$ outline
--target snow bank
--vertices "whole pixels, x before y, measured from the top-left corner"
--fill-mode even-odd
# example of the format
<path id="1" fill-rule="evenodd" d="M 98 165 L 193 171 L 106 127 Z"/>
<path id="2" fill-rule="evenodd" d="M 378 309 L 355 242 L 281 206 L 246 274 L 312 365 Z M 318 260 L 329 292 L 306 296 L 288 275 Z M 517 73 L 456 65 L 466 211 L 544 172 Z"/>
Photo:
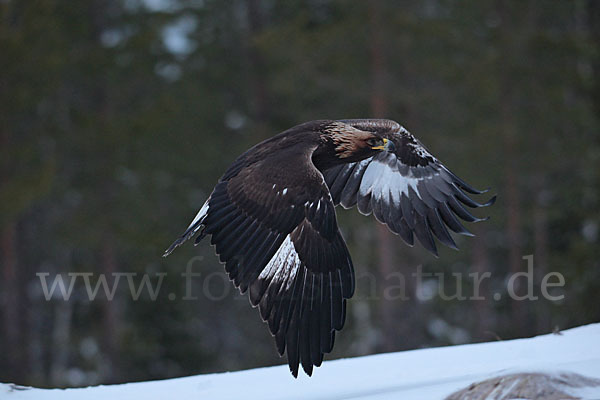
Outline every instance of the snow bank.
<path id="1" fill-rule="evenodd" d="M 524 372 L 540 372 L 558 375 L 562 373 L 576 373 L 592 378 L 600 379 L 600 324 L 593 324 L 554 334 L 525 339 L 427 349 L 385 354 L 324 362 L 323 366 L 315 370 L 312 378 L 302 375 L 295 380 L 288 371 L 287 365 L 228 373 L 204 375 L 159 381 L 63 390 L 46 390 L 30 388 L 16 388 L 10 385 L 0 384 L 0 398 L 8 400 L 81 400 L 128 399 L 161 400 L 174 398 L 207 399 L 321 399 L 413 399 L 418 400 L 441 399 L 476 382 L 503 375 Z M 600 387 L 585 389 L 585 398 L 600 398 Z"/>

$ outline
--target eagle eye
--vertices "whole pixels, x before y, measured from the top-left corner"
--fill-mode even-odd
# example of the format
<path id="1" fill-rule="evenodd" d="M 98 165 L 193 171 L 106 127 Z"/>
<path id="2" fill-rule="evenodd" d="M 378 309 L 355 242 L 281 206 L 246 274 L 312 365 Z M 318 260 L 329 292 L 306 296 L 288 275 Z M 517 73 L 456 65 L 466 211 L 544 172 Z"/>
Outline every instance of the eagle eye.
<path id="1" fill-rule="evenodd" d="M 367 140 L 367 144 L 371 147 L 375 147 L 382 146 L 383 144 L 383 140 L 380 138 L 375 137 Z"/>

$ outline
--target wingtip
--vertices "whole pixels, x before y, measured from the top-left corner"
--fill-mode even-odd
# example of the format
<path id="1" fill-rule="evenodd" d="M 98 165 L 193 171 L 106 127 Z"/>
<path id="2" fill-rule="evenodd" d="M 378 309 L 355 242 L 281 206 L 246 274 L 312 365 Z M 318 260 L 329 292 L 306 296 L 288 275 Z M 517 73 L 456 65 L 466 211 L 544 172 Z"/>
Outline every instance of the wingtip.
<path id="1" fill-rule="evenodd" d="M 183 238 L 178 238 L 180 239 L 175 240 L 165 251 L 162 256 L 162 257 L 166 257 L 170 255 L 176 248 L 182 244 L 184 240 L 181 239 Z"/>
<path id="2" fill-rule="evenodd" d="M 458 246 L 456 244 L 450 245 L 451 244 L 446 244 L 448 247 L 456 251 L 459 251 L 460 250 Z"/>
<path id="3" fill-rule="evenodd" d="M 480 222 L 484 222 L 489 220 L 492 218 L 489 216 L 485 216 L 487 217 L 479 218 L 478 218 L 474 221 L 472 221 L 476 223 Z"/>
<path id="4" fill-rule="evenodd" d="M 431 247 L 423 245 L 424 250 L 425 249 L 433 255 L 436 259 L 439 258 L 439 252 L 437 248 L 437 246 L 433 245 L 435 246 Z"/>
<path id="5" fill-rule="evenodd" d="M 291 367 L 290 366 L 290 371 L 293 377 L 296 379 L 298 378 L 298 369 L 294 369 Z"/>
<path id="6" fill-rule="evenodd" d="M 171 254 L 174 250 L 185 242 L 193 236 L 197 232 L 199 228 L 197 229 L 193 229 L 197 227 L 195 225 L 193 228 L 189 229 L 179 238 L 172 243 L 167 250 L 163 253 L 162 257 L 166 257 Z M 194 246 L 197 246 L 204 237 L 206 237 L 206 233 L 203 229 L 195 239 Z"/>
<path id="7" fill-rule="evenodd" d="M 491 190 L 491 187 L 482 190 L 476 188 L 468 183 L 452 172 L 450 170 L 446 169 L 455 182 L 456 183 L 464 190 L 471 194 L 478 195 L 486 193 L 490 190 Z"/>
<path id="8" fill-rule="evenodd" d="M 162 256 L 164 258 L 168 257 L 173 251 L 176 246 L 171 245 L 168 249 L 165 250 Z"/>
<path id="9" fill-rule="evenodd" d="M 497 195 L 491 196 L 493 197 L 481 206 L 489 206 L 494 205 L 497 199 Z"/>
<path id="10" fill-rule="evenodd" d="M 467 184 L 461 184 L 459 181 L 459 186 L 464 190 L 471 194 L 475 195 L 479 195 L 484 194 L 490 191 L 492 187 L 488 187 L 484 189 L 478 189 L 474 187 Z"/>

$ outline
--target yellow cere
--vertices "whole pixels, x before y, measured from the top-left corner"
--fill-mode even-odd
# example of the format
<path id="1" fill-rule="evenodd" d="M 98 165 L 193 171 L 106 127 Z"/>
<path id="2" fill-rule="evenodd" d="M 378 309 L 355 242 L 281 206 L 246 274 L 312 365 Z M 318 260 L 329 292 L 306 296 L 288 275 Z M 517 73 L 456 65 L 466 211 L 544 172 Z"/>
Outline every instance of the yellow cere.
<path id="1" fill-rule="evenodd" d="M 372 149 L 377 150 L 384 150 L 386 143 L 387 145 L 388 139 L 384 138 L 383 139 L 383 145 L 377 146 L 372 147 Z"/>

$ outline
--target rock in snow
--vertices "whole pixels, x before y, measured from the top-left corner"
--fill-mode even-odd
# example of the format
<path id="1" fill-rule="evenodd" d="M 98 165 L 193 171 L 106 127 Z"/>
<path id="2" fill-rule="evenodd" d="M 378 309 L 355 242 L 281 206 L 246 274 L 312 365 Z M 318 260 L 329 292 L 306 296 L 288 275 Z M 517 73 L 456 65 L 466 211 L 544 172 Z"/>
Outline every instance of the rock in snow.
<path id="1" fill-rule="evenodd" d="M 211 374 L 158 381 L 62 390 L 44 390 L 0 383 L 0 400 L 101 400 L 142 399 L 146 400 L 183 399 L 348 399 L 401 399 L 405 400 L 454 399 L 506 399 L 526 395 L 533 399 L 554 399 L 548 393 L 575 399 L 600 399 L 600 323 L 563 331 L 561 335 L 551 334 L 525 339 L 417 350 L 330 361 L 326 361 L 321 368 L 316 369 L 312 378 L 302 375 L 296 380 L 291 376 L 286 365 L 227 373 Z"/>
<path id="2" fill-rule="evenodd" d="M 445 400 L 500 400 L 523 399 L 562 400 L 575 399 L 585 397 L 592 392 L 598 393 L 600 389 L 600 380 L 585 377 L 581 375 L 572 373 L 516 373 L 485 380 L 474 384 L 449 396 Z M 588 388 L 594 388 L 591 392 Z"/>

